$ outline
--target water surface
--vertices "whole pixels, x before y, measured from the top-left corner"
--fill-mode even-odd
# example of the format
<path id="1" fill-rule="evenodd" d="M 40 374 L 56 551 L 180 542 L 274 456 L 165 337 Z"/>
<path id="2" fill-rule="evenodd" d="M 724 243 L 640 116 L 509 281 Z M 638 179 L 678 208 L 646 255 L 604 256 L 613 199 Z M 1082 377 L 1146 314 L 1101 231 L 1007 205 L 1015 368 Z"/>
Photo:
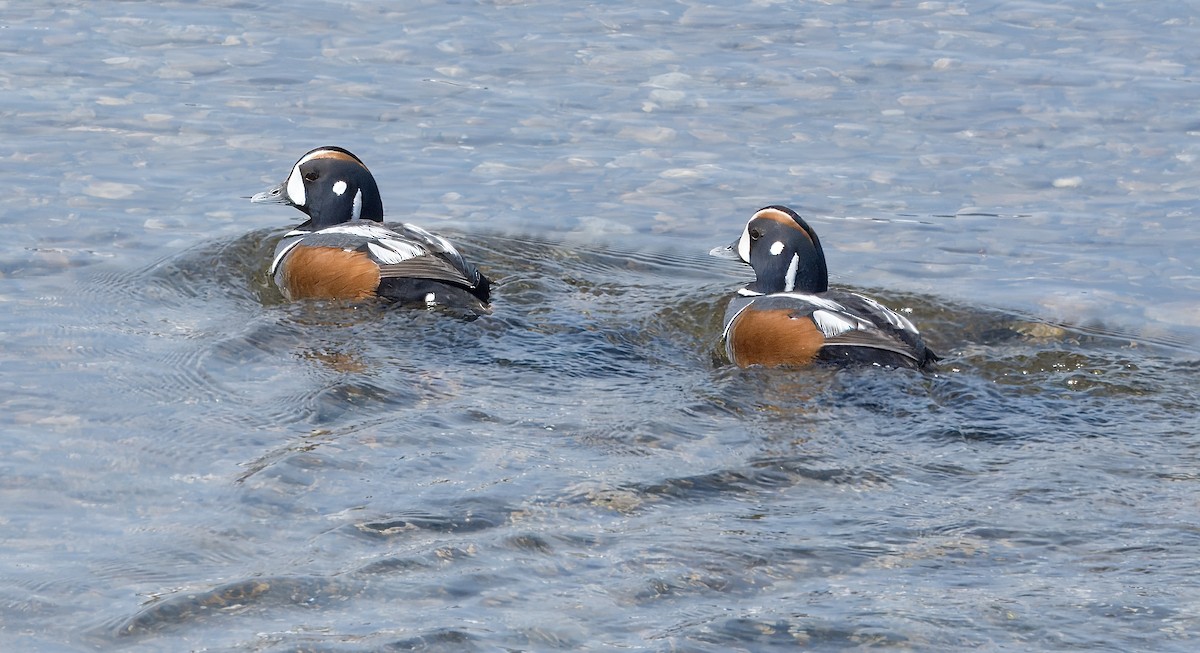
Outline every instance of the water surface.
<path id="1" fill-rule="evenodd" d="M 29 651 L 750 650 L 1192 650 L 1200 605 L 1196 503 L 1200 350 L 1195 101 L 1197 14 L 1186 7 L 1140 3 L 661 3 L 631 7 L 561 3 L 119 3 L 0 7 L 4 241 L 0 242 L 0 426 L 0 649 Z M 476 320 L 369 305 L 284 303 L 264 272 L 275 240 L 302 215 L 244 199 L 282 178 L 301 153 L 325 143 L 349 147 L 375 171 L 389 216 L 448 234 L 496 281 L 495 313 Z M 875 369 L 737 370 L 721 358 L 717 340 L 724 303 L 748 272 L 704 253 L 735 238 L 755 208 L 782 201 L 799 209 L 822 235 L 836 282 L 906 310 L 945 360 L 935 375 Z"/>

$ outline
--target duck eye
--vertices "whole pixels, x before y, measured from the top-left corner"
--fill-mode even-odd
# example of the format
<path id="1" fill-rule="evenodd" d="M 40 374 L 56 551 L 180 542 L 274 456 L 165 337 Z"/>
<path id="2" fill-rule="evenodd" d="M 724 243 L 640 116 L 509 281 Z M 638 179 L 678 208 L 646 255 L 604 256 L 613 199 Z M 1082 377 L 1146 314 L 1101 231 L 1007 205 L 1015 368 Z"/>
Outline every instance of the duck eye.
<path id="1" fill-rule="evenodd" d="M 749 231 L 749 235 L 752 240 L 758 240 L 763 236 L 762 231 L 756 228 L 751 228 Z"/>
<path id="2" fill-rule="evenodd" d="M 319 177 L 319 173 L 315 171 L 311 171 L 304 174 L 304 179 L 307 181 L 316 181 Z"/>

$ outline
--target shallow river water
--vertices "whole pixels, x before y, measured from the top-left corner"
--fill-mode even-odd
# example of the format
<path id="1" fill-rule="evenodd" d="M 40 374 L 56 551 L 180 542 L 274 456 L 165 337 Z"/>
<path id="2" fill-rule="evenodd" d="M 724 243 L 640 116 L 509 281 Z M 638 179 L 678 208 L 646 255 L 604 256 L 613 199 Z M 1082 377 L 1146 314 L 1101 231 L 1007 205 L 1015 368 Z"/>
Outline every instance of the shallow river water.
<path id="1" fill-rule="evenodd" d="M 0 651 L 706 651 L 835 650 L 1194 651 L 1200 643 L 1200 228 L 1199 8 L 1190 3 L 1042 2 L 319 2 L 253 2 L 0 2 L 0 443 Z M 388 216 L 450 235 L 496 282 L 493 314 L 473 320 L 366 304 L 284 303 L 265 273 L 274 243 L 302 214 L 246 199 L 281 179 L 304 151 L 337 144 L 358 153 L 379 179 Z M 705 254 L 735 238 L 754 209 L 778 202 L 796 207 L 822 236 L 835 282 L 905 310 L 943 359 L 936 374 L 870 369 L 738 370 L 723 360 L 718 341 L 724 304 L 750 270 Z"/>

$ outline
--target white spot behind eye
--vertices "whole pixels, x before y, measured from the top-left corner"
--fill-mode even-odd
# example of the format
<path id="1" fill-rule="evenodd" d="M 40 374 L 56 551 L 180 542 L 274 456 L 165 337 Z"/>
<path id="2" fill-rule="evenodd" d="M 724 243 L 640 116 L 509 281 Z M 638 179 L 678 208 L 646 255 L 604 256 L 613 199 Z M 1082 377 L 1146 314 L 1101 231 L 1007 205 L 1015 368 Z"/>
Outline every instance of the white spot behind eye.
<path id="1" fill-rule="evenodd" d="M 332 188 L 332 192 L 336 195 L 340 196 L 346 191 L 347 187 L 346 182 L 340 180 L 334 183 Z"/>
<path id="2" fill-rule="evenodd" d="M 778 255 L 783 251 L 785 244 L 781 241 L 775 241 L 772 245 L 769 251 L 773 255 Z"/>
<path id="3" fill-rule="evenodd" d="M 436 297 L 435 293 L 430 292 L 425 295 L 424 300 L 427 305 L 432 305 L 436 304 Z"/>

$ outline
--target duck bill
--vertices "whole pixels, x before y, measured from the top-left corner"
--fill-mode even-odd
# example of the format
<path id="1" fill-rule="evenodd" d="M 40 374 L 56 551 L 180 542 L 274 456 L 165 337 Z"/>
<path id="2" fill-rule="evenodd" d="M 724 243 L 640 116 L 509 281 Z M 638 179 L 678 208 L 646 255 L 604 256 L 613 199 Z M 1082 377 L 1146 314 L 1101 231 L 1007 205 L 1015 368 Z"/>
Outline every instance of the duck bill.
<path id="1" fill-rule="evenodd" d="M 709 251 L 709 255 L 714 257 L 737 261 L 742 261 L 737 250 L 739 241 L 735 240 L 734 242 L 726 246 L 715 247 Z"/>
<path id="2" fill-rule="evenodd" d="M 250 201 L 253 203 L 261 203 L 292 204 L 285 189 L 286 181 L 252 196 Z"/>

